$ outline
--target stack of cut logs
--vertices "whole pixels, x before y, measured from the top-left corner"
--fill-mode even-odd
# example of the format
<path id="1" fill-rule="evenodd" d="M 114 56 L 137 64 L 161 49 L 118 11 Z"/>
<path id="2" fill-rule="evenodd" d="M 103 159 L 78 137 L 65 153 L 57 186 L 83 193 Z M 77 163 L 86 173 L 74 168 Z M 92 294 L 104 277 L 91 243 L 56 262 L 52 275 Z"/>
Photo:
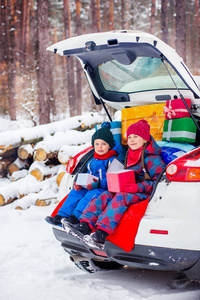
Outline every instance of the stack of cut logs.
<path id="1" fill-rule="evenodd" d="M 66 165 L 69 159 L 82 150 L 90 146 L 90 138 L 92 134 L 91 130 L 86 130 L 94 128 L 94 125 L 89 127 L 82 124 L 81 127 L 81 131 L 76 129 L 73 133 L 73 144 L 69 139 L 66 132 L 61 134 L 63 135 L 56 139 L 55 135 L 49 136 L 47 140 L 44 138 L 37 138 L 27 141 L 25 141 L 22 137 L 20 142 L 6 146 L 0 145 L 0 178 L 7 177 L 10 181 L 9 186 L 13 188 L 5 188 L 0 186 L 0 206 L 13 202 L 13 201 L 27 196 L 27 185 L 31 185 L 31 192 L 34 199 L 34 204 L 44 206 L 50 204 L 49 195 L 47 195 L 47 199 L 40 200 L 39 193 L 45 186 L 43 182 L 49 181 L 48 185 L 54 181 L 49 179 L 54 177 L 58 188 L 62 179 L 62 178 L 66 171 Z M 14 208 L 25 209 L 19 205 Z M 76 140 L 82 141 L 76 144 Z M 82 133 L 81 137 L 77 135 Z M 52 147 L 50 149 L 49 144 L 50 143 Z M 25 183 L 21 184 L 23 179 Z M 35 181 L 31 181 L 33 177 Z"/>

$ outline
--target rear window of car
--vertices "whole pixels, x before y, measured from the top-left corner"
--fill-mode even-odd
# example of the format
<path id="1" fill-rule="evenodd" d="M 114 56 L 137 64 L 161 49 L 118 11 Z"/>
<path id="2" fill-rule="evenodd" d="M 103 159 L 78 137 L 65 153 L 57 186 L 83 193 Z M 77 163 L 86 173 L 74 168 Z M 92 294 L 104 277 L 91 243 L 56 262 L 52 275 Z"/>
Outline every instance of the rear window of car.
<path id="1" fill-rule="evenodd" d="M 129 65 L 125 65 L 120 63 L 116 60 L 108 61 L 96 67 L 101 81 L 105 89 L 109 91 L 113 91 L 129 93 L 139 92 L 143 91 L 162 90 L 176 89 L 175 83 L 179 89 L 188 89 L 188 88 L 170 65 L 166 60 L 164 65 L 160 58 L 141 57 L 137 57 L 134 62 Z M 172 77 L 169 76 L 169 71 Z"/>

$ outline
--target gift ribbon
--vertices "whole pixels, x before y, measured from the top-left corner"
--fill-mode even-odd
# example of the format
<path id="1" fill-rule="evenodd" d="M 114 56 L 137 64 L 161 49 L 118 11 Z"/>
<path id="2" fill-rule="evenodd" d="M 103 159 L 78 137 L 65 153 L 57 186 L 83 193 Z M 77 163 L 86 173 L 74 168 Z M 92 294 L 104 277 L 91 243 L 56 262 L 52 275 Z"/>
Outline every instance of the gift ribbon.
<path id="1" fill-rule="evenodd" d="M 166 139 L 166 140 L 170 141 L 171 132 L 172 124 L 172 120 L 169 120 L 168 125 L 168 130 L 166 134 L 167 134 Z"/>
<path id="2" fill-rule="evenodd" d="M 171 117 L 176 115 L 175 109 L 174 111 L 171 106 L 168 107 L 164 106 L 164 111 L 163 111 L 170 120 L 171 118 Z"/>
<path id="3" fill-rule="evenodd" d="M 189 111 L 185 108 L 174 108 L 173 110 L 172 105 L 172 101 L 174 100 L 169 100 L 169 104 L 168 107 L 164 106 L 164 110 L 163 112 L 166 116 L 167 117 L 170 119 L 174 116 L 175 117 L 177 113 L 181 112 L 186 113 Z"/>
<path id="4" fill-rule="evenodd" d="M 163 138 L 166 138 L 166 140 L 170 141 L 170 138 L 187 138 L 191 139 L 195 141 L 196 137 L 196 133 L 191 132 L 187 131 L 175 131 L 173 132 L 164 132 L 163 134 Z"/>
<path id="5" fill-rule="evenodd" d="M 177 113 L 182 112 L 186 113 L 188 112 L 187 109 L 172 109 L 172 107 L 168 107 L 164 106 L 164 111 L 163 111 L 170 120 L 172 117 L 172 116 L 176 116 Z"/>
<path id="6" fill-rule="evenodd" d="M 168 128 L 167 132 L 163 132 L 163 138 L 166 138 L 167 141 L 170 141 L 170 138 L 187 138 L 191 139 L 195 141 L 196 135 L 197 134 L 189 131 L 183 131 L 185 130 L 179 131 L 172 131 L 172 121 L 174 120 L 168 120 Z"/>

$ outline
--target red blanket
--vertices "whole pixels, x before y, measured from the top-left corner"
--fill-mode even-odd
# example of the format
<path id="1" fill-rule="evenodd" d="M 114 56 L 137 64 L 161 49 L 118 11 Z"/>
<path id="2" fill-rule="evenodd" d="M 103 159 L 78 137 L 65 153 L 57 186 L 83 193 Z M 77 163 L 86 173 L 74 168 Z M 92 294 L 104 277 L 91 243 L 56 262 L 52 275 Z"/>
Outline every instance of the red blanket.
<path id="1" fill-rule="evenodd" d="M 126 251 L 126 252 L 130 252 L 134 247 L 135 238 L 137 233 L 140 222 L 145 213 L 148 204 L 149 198 L 146 199 L 146 200 L 130 206 L 124 214 L 123 218 L 121 220 L 119 225 L 116 229 L 114 233 L 109 236 L 108 236 L 107 240 Z"/>
<path id="2" fill-rule="evenodd" d="M 119 225 L 116 229 L 114 233 L 109 236 L 108 236 L 107 240 L 126 251 L 126 252 L 130 252 L 134 247 L 135 238 L 137 233 L 140 222 L 145 213 L 148 204 L 149 198 L 146 199 L 146 200 L 130 206 L 124 214 L 123 218 L 121 220 Z M 68 195 L 66 195 L 59 203 L 51 215 L 53 216 L 57 215 L 58 211 L 66 199 L 67 199 Z"/>
<path id="3" fill-rule="evenodd" d="M 58 214 L 58 211 L 61 207 L 66 199 L 67 199 L 68 195 L 68 193 L 58 204 L 54 210 L 51 215 L 53 217 Z"/>

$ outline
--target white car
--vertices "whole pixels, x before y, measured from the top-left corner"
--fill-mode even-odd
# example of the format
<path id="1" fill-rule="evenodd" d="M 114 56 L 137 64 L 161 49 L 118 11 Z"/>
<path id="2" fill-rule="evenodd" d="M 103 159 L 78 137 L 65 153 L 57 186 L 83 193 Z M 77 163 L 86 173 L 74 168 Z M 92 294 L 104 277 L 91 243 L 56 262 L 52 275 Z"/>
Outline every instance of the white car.
<path id="1" fill-rule="evenodd" d="M 181 99 L 185 104 L 185 99 L 191 99 L 191 108 L 186 107 L 197 128 L 197 137 L 195 142 L 188 148 L 183 156 L 171 160 L 164 171 L 160 176 L 153 192 L 144 216 L 141 220 L 135 240 L 134 248 L 128 252 L 106 240 L 104 249 L 100 251 L 81 242 L 73 236 L 64 231 L 61 226 L 53 226 L 53 231 L 56 238 L 77 266 L 89 272 L 94 272 L 98 269 L 111 269 L 127 265 L 138 268 L 159 270 L 178 271 L 182 272 L 190 279 L 200 281 L 200 151 L 199 128 L 198 121 L 200 117 L 200 90 L 199 86 L 183 61 L 174 50 L 155 36 L 140 31 L 112 31 L 78 36 L 61 41 L 47 48 L 49 50 L 60 55 L 75 56 L 80 61 L 87 78 L 95 101 L 97 105 L 102 104 L 105 108 L 105 103 L 119 110 L 129 107 L 134 107 L 162 103 L 174 99 Z M 60 200 L 69 191 L 78 172 L 83 172 L 86 164 L 93 154 L 90 148 L 79 154 L 68 163 L 68 171 L 62 180 L 59 194 Z"/>

